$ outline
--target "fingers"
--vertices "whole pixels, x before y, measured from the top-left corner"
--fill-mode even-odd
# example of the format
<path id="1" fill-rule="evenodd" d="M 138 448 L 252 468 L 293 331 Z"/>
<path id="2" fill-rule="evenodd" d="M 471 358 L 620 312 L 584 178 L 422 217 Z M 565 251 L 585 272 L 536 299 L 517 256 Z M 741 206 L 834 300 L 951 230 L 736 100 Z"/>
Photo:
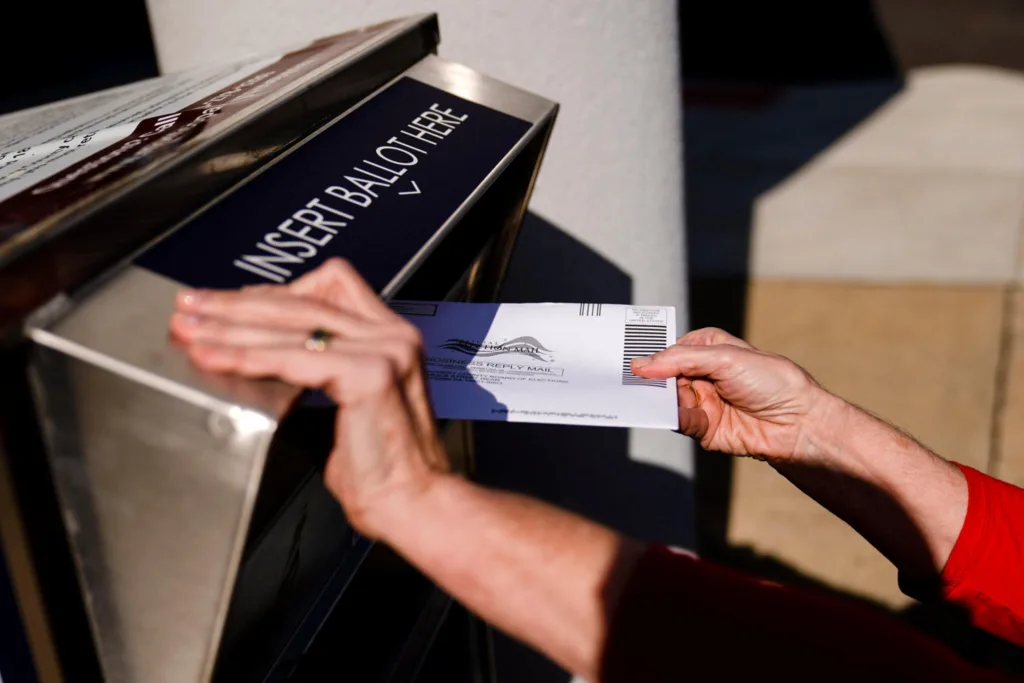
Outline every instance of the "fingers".
<path id="1" fill-rule="evenodd" d="M 703 442 L 710 427 L 711 421 L 707 411 L 701 408 L 703 402 L 700 391 L 694 382 L 680 378 L 677 382 L 677 387 L 679 406 L 679 432 Z"/>
<path id="2" fill-rule="evenodd" d="M 702 328 L 690 332 L 680 337 L 675 345 L 652 356 L 634 359 L 632 363 L 632 371 L 639 376 L 653 378 L 666 378 L 674 376 L 712 377 L 714 372 L 721 373 L 727 371 L 731 363 L 741 359 L 729 351 L 738 349 L 749 351 L 756 350 L 751 345 L 719 328 Z M 717 351 L 705 352 L 709 349 L 717 349 Z"/>
<path id="3" fill-rule="evenodd" d="M 201 368 L 217 372 L 230 372 L 253 377 L 277 376 L 285 381 L 307 387 L 324 388 L 325 377 L 293 375 L 296 370 L 309 367 L 308 356 L 343 354 L 358 357 L 384 357 L 392 367 L 418 429 L 430 431 L 433 419 L 421 370 L 422 338 L 418 330 L 399 316 L 386 320 L 375 321 L 278 287 L 258 287 L 239 292 L 187 292 L 178 298 L 178 311 L 170 321 L 174 337 L 190 346 L 189 353 Z M 322 328 L 334 334 L 323 354 L 315 354 L 304 347 L 311 331 Z M 323 362 L 315 362 L 313 367 L 323 368 Z M 296 366 L 289 365 L 292 360 L 302 361 Z"/>
<path id="4" fill-rule="evenodd" d="M 179 313 L 175 313 L 171 320 L 171 330 L 175 338 L 189 344 L 199 344 L 233 346 L 273 347 L 296 348 L 302 347 L 310 333 L 262 326 L 229 324 L 219 319 Z"/>
<path id="5" fill-rule="evenodd" d="M 223 346 L 198 344 L 189 347 L 189 355 L 195 364 L 206 371 L 232 373 L 251 378 L 277 377 L 289 383 L 308 388 L 323 389 L 341 406 L 357 403 L 364 399 L 398 390 L 398 370 L 386 356 L 375 354 L 343 353 L 316 353 L 301 349 L 263 348 L 239 346 Z"/>
<path id="6" fill-rule="evenodd" d="M 320 352 L 308 351 L 298 339 L 285 347 L 266 344 L 231 344 L 191 342 L 187 349 L 189 356 L 198 367 L 209 372 L 232 373 L 251 378 L 275 377 L 301 387 L 323 390 L 340 405 L 351 404 L 383 389 L 383 382 L 389 382 L 411 414 L 416 432 L 422 435 L 432 435 L 434 419 L 421 367 L 421 347 L 408 339 L 393 337 L 355 340 L 336 338 L 331 340 L 327 350 Z M 378 366 L 383 362 L 389 371 L 385 377 L 377 376 L 367 377 L 363 365 Z M 243 333 L 226 326 L 219 339 L 238 339 Z M 353 383 L 365 391 L 361 393 L 351 393 Z"/>
<path id="7" fill-rule="evenodd" d="M 327 350 L 359 355 L 381 355 L 389 359 L 404 380 L 414 376 L 418 381 L 407 382 L 404 387 L 412 400 L 419 400 L 426 395 L 419 369 L 422 352 L 422 336 L 415 327 L 385 307 L 347 264 L 338 262 L 331 270 L 338 275 L 328 284 L 340 282 L 356 293 L 356 300 L 366 307 L 371 304 L 385 310 L 388 316 L 370 319 L 350 309 L 345 310 L 328 302 L 305 296 L 287 287 L 260 286 L 238 291 L 194 291 L 180 293 L 177 302 L 177 312 L 171 320 L 172 331 L 178 340 L 203 347 L 225 347 L 218 351 L 204 349 L 197 352 L 211 354 L 207 359 L 218 371 L 248 374 L 255 371 L 239 365 L 247 356 L 238 348 L 309 352 L 304 344 L 314 330 L 325 330 L 333 335 Z M 269 371 L 264 364 L 257 368 L 306 386 L 310 383 Z M 304 284 L 318 286 L 323 280 L 308 280 Z"/>
<path id="8" fill-rule="evenodd" d="M 686 345 L 706 345 L 704 346 L 727 344 L 749 349 L 754 348 L 743 340 L 721 329 L 711 327 L 694 330 L 689 332 L 677 340 L 677 344 Z"/>
<path id="9" fill-rule="evenodd" d="M 378 355 L 386 358 L 390 361 L 398 379 L 405 379 L 409 377 L 417 370 L 420 359 L 420 348 L 402 339 L 394 338 L 387 338 L 368 340 L 350 340 L 336 338 L 331 341 L 329 351 L 333 352 L 362 357 Z"/>
<path id="10" fill-rule="evenodd" d="M 727 378 L 731 371 L 735 371 L 739 363 L 754 352 L 729 344 L 707 346 L 692 346 L 676 345 L 650 356 L 633 359 L 631 367 L 635 375 L 648 378 L 659 379 L 681 376 L 692 377 L 707 377 L 718 380 Z"/>
<path id="11" fill-rule="evenodd" d="M 678 400 L 680 407 L 691 408 L 696 408 L 700 406 L 700 396 L 693 384 L 686 380 L 680 379 L 677 384 Z"/>
<path id="12" fill-rule="evenodd" d="M 685 408 L 681 407 L 679 413 L 680 423 L 679 432 L 685 435 L 700 441 L 704 440 L 710 427 L 710 417 L 702 410 L 694 408 Z"/>
<path id="13" fill-rule="evenodd" d="M 287 292 L 289 287 L 286 285 L 279 285 L 258 284 L 243 286 L 240 290 L 249 293 L 264 293 L 273 294 Z"/>
<path id="14" fill-rule="evenodd" d="M 171 320 L 171 329 L 175 338 L 188 344 L 201 344 L 209 346 L 238 346 L 292 349 L 305 348 L 309 332 L 253 325 L 238 325 L 218 319 L 174 313 Z M 393 359 L 403 374 L 407 373 L 417 361 L 420 348 L 417 337 L 396 327 L 378 326 L 374 329 L 347 337 L 337 336 L 330 339 L 327 346 L 328 350 L 362 353 L 379 353 Z"/>
<path id="15" fill-rule="evenodd" d="M 382 320 L 391 319 L 395 314 L 384 304 L 376 293 L 348 261 L 338 258 L 334 258 L 327 261 L 319 267 L 288 285 L 289 290 L 293 293 L 314 298 L 338 307 L 351 309 L 370 319 Z"/>
<path id="16" fill-rule="evenodd" d="M 203 370 L 255 378 L 273 377 L 297 386 L 324 390 L 338 405 L 335 448 L 325 470 L 328 487 L 342 501 L 351 522 L 365 533 L 374 534 L 373 510 L 402 491 L 421 486 L 430 471 L 448 471 L 448 461 L 438 440 L 422 366 L 422 338 L 414 326 L 390 311 L 347 264 L 337 263 L 287 287 L 259 286 L 236 292 L 187 292 L 180 295 L 171 325 L 176 341 L 183 342 L 192 361 Z M 334 334 L 324 349 L 309 350 L 305 343 L 312 331 L 322 329 Z"/>
<path id="17" fill-rule="evenodd" d="M 377 334 L 376 329 L 357 315 L 326 303 L 298 296 L 279 290 L 246 290 L 242 291 L 211 291 L 185 292 L 178 296 L 177 310 L 185 315 L 218 320 L 234 325 L 273 328 L 301 332 L 307 335 L 314 329 L 325 329 L 337 335 L 357 338 Z"/>

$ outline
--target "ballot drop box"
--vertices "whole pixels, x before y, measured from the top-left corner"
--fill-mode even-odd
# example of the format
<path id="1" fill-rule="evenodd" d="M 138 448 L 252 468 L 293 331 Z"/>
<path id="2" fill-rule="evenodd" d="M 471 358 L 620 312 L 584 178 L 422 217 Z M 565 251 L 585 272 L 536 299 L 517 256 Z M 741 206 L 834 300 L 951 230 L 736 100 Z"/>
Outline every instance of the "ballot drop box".
<path id="1" fill-rule="evenodd" d="M 321 478 L 333 437 L 334 409 L 329 402 L 287 384 L 200 373 L 168 336 L 168 321 L 182 287 L 221 288 L 288 283 L 335 256 L 348 258 L 383 298 L 488 301 L 497 295 L 558 109 L 554 103 L 435 56 L 439 38 L 436 16 L 401 19 L 313 42 L 282 54 L 170 76 L 0 119 L 0 538 L 3 558 L 0 591 L 5 644 L 0 673 L 4 681 L 144 683 L 204 683 L 210 681 L 415 681 L 442 629 L 451 628 L 473 645 L 465 649 L 477 676 L 487 675 L 487 633 L 473 620 L 451 627 L 457 611 L 450 599 L 395 555 L 352 530 Z M 457 466 L 472 475 L 472 437 L 465 423 L 440 425 Z"/>

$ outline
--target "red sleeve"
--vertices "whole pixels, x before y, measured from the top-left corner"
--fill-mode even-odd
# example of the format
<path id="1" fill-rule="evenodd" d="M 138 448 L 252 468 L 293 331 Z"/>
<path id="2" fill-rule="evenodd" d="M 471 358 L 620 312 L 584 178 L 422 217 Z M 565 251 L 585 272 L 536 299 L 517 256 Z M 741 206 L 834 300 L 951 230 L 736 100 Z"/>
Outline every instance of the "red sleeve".
<path id="1" fill-rule="evenodd" d="M 968 509 L 964 524 L 942 575 L 943 593 L 945 599 L 966 609 L 975 626 L 1019 645 L 1024 645 L 1024 490 L 985 475 L 969 467 L 959 465 L 967 480 L 969 495 Z"/>
<path id="2" fill-rule="evenodd" d="M 1002 674 L 973 667 L 934 641 L 879 612 L 821 594 L 769 584 L 659 546 L 652 546 L 639 560 L 610 619 L 601 672 L 602 683 L 658 683 L 672 681 L 723 681 L 762 680 L 897 683 L 907 681 L 997 683 L 1012 680 Z"/>

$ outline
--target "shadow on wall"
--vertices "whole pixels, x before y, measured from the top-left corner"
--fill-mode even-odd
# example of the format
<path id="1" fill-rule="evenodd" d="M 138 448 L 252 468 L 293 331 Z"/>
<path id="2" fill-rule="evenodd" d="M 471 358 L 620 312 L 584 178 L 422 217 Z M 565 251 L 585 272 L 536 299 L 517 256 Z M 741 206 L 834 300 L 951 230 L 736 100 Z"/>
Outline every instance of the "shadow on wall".
<path id="1" fill-rule="evenodd" d="M 505 423 L 477 423 L 477 475 L 484 484 L 531 495 L 578 513 L 637 538 L 690 546 L 693 539 L 686 537 L 693 506 L 689 481 L 675 472 L 630 460 L 628 432 L 622 429 Z M 507 302 L 582 302 L 631 303 L 632 292 L 630 276 L 565 232 L 536 214 L 527 215 L 500 300 Z M 499 680 L 550 683 L 569 681 L 569 675 L 540 655 L 500 634 L 495 643 Z"/>
<path id="2" fill-rule="evenodd" d="M 940 63 L 971 62 L 1024 70 L 1024 4 L 1010 0 L 985 0 L 969 3 L 952 0 L 855 0 L 813 4 L 790 1 L 749 5 L 739 17 L 730 4 L 678 2 L 681 42 L 687 265 L 691 327 L 717 326 L 743 337 L 755 203 L 758 197 L 783 182 L 884 105 L 903 88 L 903 69 Z M 841 594 L 780 562 L 727 544 L 733 460 L 698 450 L 696 462 L 697 547 L 703 555 L 763 577 Z M 970 660 L 1011 664 L 1016 657 L 1011 647 L 968 626 L 958 614 L 932 606 L 908 607 L 905 619 L 956 648 Z M 807 93 L 823 93 L 793 101 L 792 93 L 803 86 L 822 86 Z"/>
<path id="3" fill-rule="evenodd" d="M 0 642 L 4 643 L 0 651 L 0 671 L 13 681 L 30 681 L 34 675 L 34 668 L 25 635 L 17 618 L 18 610 L 11 587 L 11 581 L 6 561 L 0 548 Z"/>
<path id="4" fill-rule="evenodd" d="M 754 205 L 758 197 L 785 180 L 882 106 L 902 88 L 902 81 L 868 2 L 839 2 L 810 7 L 803 3 L 771 3 L 748 9 L 740 23 L 731 18 L 729 9 L 719 4 L 679 2 L 682 49 L 688 292 L 692 327 L 716 326 L 743 337 Z M 730 459 L 698 452 L 698 547 L 707 555 L 725 545 L 733 465 Z M 855 87 L 845 88 L 840 96 L 816 101 L 816 107 L 786 106 L 787 87 L 838 81 Z"/>

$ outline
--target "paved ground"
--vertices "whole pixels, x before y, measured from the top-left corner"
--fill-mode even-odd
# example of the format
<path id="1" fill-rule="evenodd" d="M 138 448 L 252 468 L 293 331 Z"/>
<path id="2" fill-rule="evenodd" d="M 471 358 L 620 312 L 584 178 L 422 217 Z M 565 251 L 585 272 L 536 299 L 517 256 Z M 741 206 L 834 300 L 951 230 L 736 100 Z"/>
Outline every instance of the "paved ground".
<path id="1" fill-rule="evenodd" d="M 966 32 L 988 51 L 973 64 L 942 63 L 935 45 L 956 21 L 939 11 L 933 32 L 904 27 L 894 61 L 908 69 L 848 80 L 749 85 L 696 79 L 686 86 L 687 195 L 692 307 L 695 325 L 716 324 L 741 333 L 752 343 L 792 357 L 832 390 L 899 424 L 937 452 L 1019 485 L 1024 485 L 1024 294 L 1022 260 L 1024 220 L 1024 72 L 1006 66 L 1024 67 L 1024 49 L 984 41 L 979 34 L 1024 36 L 1023 16 L 1001 24 L 988 15 L 973 18 Z M 711 455 L 702 455 L 698 474 L 702 541 L 722 557 L 755 571 L 803 581 L 900 611 L 912 606 L 896 585 L 896 571 L 872 547 L 763 464 L 751 460 L 725 465 Z M 916 3 L 882 3 L 881 15 L 889 20 Z"/>
<path id="2" fill-rule="evenodd" d="M 788 355 L 804 365 L 829 388 L 899 424 L 940 453 L 990 473 L 1024 483 L 1024 429 L 1015 428 L 1024 408 L 1024 341 L 1017 333 L 1020 239 L 1024 216 L 1024 76 L 987 67 L 943 66 L 913 70 L 898 88 L 884 82 L 790 88 L 779 91 L 769 103 L 731 111 L 727 134 L 691 149 L 696 177 L 688 188 L 698 211 L 692 218 L 722 236 L 749 232 L 743 333 L 753 343 Z M 831 584 L 897 607 L 905 604 L 890 566 L 854 534 L 759 462 L 741 462 L 734 471 L 728 540 L 772 555 Z M 834 108 L 871 112 L 837 135 Z M 720 108 L 708 107 L 693 113 L 696 126 L 722 124 Z M 717 211 L 721 201 L 747 204 L 734 218 Z M 707 273 L 730 265 L 697 265 Z"/>

